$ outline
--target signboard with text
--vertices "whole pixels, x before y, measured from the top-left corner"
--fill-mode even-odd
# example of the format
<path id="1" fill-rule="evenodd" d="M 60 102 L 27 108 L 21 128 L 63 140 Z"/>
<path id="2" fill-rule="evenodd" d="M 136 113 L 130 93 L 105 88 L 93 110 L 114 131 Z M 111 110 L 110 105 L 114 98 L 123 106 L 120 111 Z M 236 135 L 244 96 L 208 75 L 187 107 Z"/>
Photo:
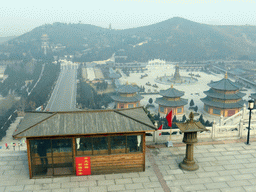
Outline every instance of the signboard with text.
<path id="1" fill-rule="evenodd" d="M 91 170 L 90 157 L 88 156 L 86 157 L 76 157 L 76 175 L 78 176 L 87 175 L 91 175 Z"/>

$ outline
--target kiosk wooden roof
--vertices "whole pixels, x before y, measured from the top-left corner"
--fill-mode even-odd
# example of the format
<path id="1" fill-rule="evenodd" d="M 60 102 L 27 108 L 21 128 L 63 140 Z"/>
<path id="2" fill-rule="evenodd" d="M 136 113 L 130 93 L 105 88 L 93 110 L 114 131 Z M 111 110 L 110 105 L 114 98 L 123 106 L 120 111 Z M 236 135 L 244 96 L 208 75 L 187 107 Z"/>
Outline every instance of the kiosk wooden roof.
<path id="1" fill-rule="evenodd" d="M 65 112 L 28 112 L 18 127 L 16 132 L 13 135 L 14 138 L 32 137 L 59 136 L 77 135 L 94 134 L 113 133 L 120 132 L 118 133 L 126 132 L 136 132 L 155 131 L 156 129 L 150 120 L 147 116 L 142 107 L 138 107 L 136 108 L 123 109 L 113 110 L 89 110 L 85 111 Z"/>

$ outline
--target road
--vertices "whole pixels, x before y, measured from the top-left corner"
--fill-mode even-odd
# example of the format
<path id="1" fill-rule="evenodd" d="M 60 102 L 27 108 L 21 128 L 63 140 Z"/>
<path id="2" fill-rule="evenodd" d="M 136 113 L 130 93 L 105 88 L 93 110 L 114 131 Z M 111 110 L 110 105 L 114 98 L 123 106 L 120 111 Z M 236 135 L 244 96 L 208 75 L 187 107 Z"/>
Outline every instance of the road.
<path id="1" fill-rule="evenodd" d="M 64 67 L 66 68 L 62 68 L 56 84 L 52 94 L 48 103 L 45 109 L 46 109 L 47 112 L 48 110 L 52 112 L 55 111 L 74 111 L 79 109 L 76 109 L 76 93 L 77 85 L 76 81 L 77 77 L 77 71 L 76 67 Z"/>

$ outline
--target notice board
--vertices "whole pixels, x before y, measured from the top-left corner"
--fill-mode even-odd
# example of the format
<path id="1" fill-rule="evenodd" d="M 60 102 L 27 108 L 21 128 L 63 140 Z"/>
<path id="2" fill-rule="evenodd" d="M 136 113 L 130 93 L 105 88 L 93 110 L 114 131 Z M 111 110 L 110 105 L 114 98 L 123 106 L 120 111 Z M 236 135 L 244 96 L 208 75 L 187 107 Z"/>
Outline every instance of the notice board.
<path id="1" fill-rule="evenodd" d="M 91 175 L 91 170 L 90 157 L 88 156 L 84 157 L 76 157 L 76 175 L 78 176 L 87 175 Z"/>

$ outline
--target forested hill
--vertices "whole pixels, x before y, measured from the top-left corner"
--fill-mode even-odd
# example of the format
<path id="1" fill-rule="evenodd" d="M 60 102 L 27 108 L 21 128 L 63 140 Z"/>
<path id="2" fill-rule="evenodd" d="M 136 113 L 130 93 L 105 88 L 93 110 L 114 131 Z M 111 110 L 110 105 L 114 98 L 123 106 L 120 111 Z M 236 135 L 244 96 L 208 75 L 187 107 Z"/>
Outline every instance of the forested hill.
<path id="1" fill-rule="evenodd" d="M 77 60 L 85 61 L 104 59 L 108 59 L 113 53 L 120 54 L 119 49 L 124 50 L 121 54 L 128 56 L 127 61 L 148 61 L 149 59 L 158 58 L 175 61 L 194 60 L 225 59 L 256 59 L 256 26 L 221 26 L 201 24 L 177 17 L 162 22 L 147 26 L 122 30 L 108 29 L 86 24 L 69 24 L 59 23 L 49 24 L 38 27 L 31 31 L 19 37 L 9 41 L 8 45 L 4 44 L 1 46 L 0 51 L 29 52 L 32 54 L 40 51 L 41 47 L 41 38 L 43 34 L 47 34 L 49 38 L 49 44 L 51 47 L 53 55 L 74 54 Z M 58 44 L 66 46 L 65 49 L 56 51 L 52 49 Z"/>

